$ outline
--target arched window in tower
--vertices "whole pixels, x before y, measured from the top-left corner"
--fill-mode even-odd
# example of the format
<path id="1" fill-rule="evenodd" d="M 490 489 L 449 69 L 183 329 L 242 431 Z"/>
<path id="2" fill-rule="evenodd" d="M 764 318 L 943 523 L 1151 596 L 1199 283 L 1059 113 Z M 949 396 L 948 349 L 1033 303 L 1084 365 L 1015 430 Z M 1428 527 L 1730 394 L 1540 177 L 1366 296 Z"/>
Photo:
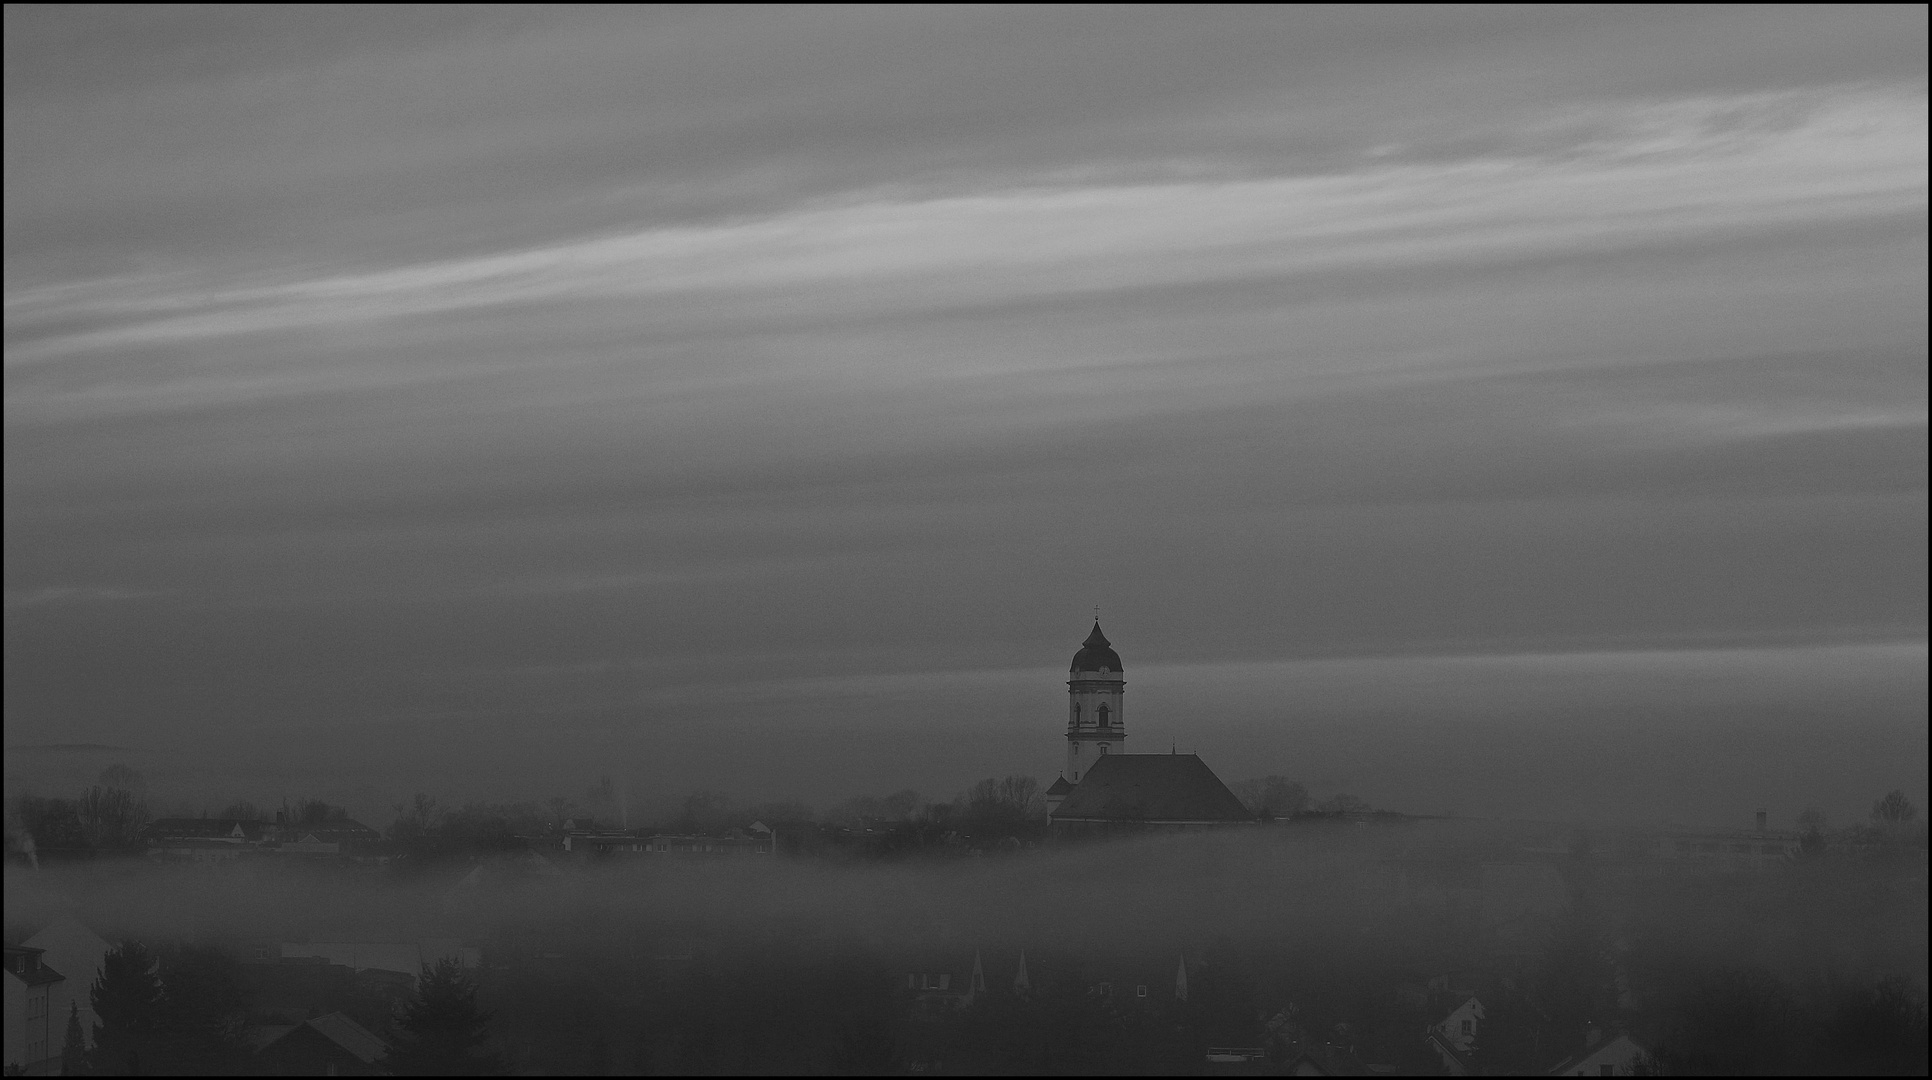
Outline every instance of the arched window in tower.
<path id="1" fill-rule="evenodd" d="M 1072 707 L 1073 717 L 1075 723 L 1079 723 L 1081 712 L 1081 705 L 1078 703 L 1074 703 Z"/>
<path id="2" fill-rule="evenodd" d="M 1104 728 L 1109 727 L 1109 707 L 1105 704 L 1100 704 L 1097 710 L 1097 722 L 1099 727 Z"/>

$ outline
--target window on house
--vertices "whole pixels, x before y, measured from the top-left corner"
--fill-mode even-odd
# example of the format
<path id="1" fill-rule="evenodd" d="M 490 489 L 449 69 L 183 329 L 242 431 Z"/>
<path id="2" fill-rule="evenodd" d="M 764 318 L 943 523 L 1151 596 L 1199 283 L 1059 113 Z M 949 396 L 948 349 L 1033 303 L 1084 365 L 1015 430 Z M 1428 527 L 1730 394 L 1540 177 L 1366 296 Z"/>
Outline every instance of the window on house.
<path id="1" fill-rule="evenodd" d="M 1461 1033 L 1465 1035 L 1473 1034 L 1474 1021 L 1470 1019 L 1465 1019 L 1461 1021 Z"/>
<path id="2" fill-rule="evenodd" d="M 1109 744 L 1104 744 L 1099 744 L 1098 749 L 1100 754 L 1105 755 L 1109 752 Z"/>
<path id="3" fill-rule="evenodd" d="M 1136 997 L 1141 998 L 1146 998 L 1148 995 L 1147 987 L 1144 985 L 1136 985 Z"/>

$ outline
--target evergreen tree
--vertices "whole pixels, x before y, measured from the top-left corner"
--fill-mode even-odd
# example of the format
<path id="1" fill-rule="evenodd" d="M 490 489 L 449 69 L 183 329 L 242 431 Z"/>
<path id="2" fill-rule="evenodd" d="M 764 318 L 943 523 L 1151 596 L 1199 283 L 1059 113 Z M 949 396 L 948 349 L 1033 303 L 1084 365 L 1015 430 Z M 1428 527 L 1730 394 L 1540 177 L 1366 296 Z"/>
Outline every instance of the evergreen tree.
<path id="1" fill-rule="evenodd" d="M 86 1048 L 82 1028 L 78 1014 L 77 1003 L 70 1001 L 70 1016 L 67 1020 L 61 1056 L 62 1065 L 61 1070 L 63 1076 L 78 1076 L 87 1074 Z"/>
<path id="2" fill-rule="evenodd" d="M 213 947 L 180 944 L 162 947 L 157 956 L 162 990 L 154 1060 L 150 1070 L 185 1074 L 219 1072 L 231 1064 L 240 1064 L 245 1054 L 240 1035 L 247 1005 L 246 991 L 241 984 L 236 962 Z"/>
<path id="3" fill-rule="evenodd" d="M 477 1075 L 499 1071 L 494 1057 L 483 1050 L 490 1017 L 477 1006 L 475 983 L 458 961 L 447 958 L 423 969 L 416 999 L 408 1005 L 400 1022 L 404 1035 L 398 1047 L 388 1056 L 387 1065 L 394 1074 L 442 1076 Z"/>
<path id="4" fill-rule="evenodd" d="M 142 1054 L 151 1046 L 160 1026 L 162 991 L 153 956 L 138 942 L 127 941 L 106 953 L 90 991 L 91 1004 L 98 1019 L 93 1031 L 98 1063 L 103 1071 L 138 1073 Z"/>

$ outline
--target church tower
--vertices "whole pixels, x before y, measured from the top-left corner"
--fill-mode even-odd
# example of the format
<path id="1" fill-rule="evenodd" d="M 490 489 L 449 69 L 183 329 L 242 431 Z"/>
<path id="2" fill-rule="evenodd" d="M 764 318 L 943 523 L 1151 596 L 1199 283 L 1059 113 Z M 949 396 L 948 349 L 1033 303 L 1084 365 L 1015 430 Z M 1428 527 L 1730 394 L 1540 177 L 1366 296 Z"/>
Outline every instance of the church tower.
<path id="1" fill-rule="evenodd" d="M 1124 680 L 1120 658 L 1102 632 L 1097 618 L 1093 629 L 1071 664 L 1069 682 L 1069 713 L 1065 780 L 1076 785 L 1091 764 L 1102 755 L 1123 752 L 1125 739 L 1123 702 Z"/>

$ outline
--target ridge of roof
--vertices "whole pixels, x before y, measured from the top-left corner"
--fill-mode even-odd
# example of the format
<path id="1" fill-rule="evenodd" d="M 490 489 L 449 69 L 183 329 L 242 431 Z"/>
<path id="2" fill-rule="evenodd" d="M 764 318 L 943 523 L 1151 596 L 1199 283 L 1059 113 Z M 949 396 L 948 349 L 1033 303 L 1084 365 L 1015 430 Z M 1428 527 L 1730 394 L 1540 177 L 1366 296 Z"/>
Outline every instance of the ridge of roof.
<path id="1" fill-rule="evenodd" d="M 1093 763 L 1052 815 L 1053 819 L 1113 822 L 1181 822 L 1238 823 L 1251 822 L 1255 819 L 1198 755 L 1108 754 Z"/>

